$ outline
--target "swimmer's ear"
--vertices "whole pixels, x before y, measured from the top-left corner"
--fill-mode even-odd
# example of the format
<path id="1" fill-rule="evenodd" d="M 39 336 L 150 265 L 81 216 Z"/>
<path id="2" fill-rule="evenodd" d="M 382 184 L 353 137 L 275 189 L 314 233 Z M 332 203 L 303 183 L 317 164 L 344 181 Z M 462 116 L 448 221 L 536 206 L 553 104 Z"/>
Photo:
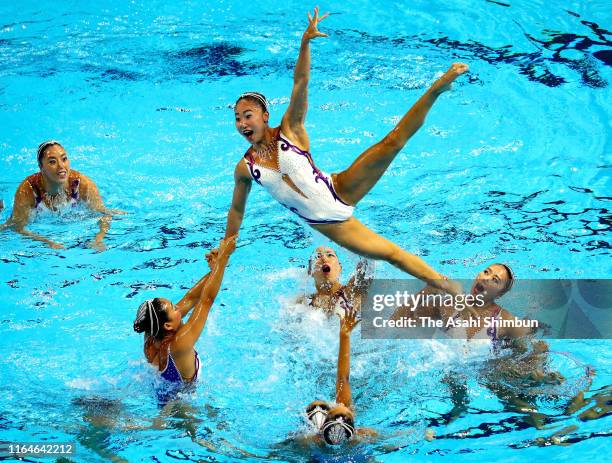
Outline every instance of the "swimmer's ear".
<path id="1" fill-rule="evenodd" d="M 265 111 L 263 114 L 263 119 L 265 123 L 268 123 L 269 119 L 269 112 Z"/>
<path id="2" fill-rule="evenodd" d="M 172 329 L 173 328 L 171 323 L 169 322 L 165 322 L 163 326 L 166 331 L 171 331 Z"/>

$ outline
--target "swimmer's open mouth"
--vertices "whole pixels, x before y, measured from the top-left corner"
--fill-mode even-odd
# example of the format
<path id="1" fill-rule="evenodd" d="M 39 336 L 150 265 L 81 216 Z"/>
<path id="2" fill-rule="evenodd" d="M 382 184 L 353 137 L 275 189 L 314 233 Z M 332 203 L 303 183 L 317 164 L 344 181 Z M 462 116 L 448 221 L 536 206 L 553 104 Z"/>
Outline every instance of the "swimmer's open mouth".
<path id="1" fill-rule="evenodd" d="M 474 287 L 473 293 L 482 293 L 484 291 L 484 287 L 481 283 L 477 283 Z"/>
<path id="2" fill-rule="evenodd" d="M 328 264 L 324 264 L 321 268 L 323 273 L 329 273 L 331 270 L 330 266 Z"/>
<path id="3" fill-rule="evenodd" d="M 251 130 L 246 130 L 242 132 L 243 135 L 248 138 L 248 137 L 252 136 L 254 132 Z"/>

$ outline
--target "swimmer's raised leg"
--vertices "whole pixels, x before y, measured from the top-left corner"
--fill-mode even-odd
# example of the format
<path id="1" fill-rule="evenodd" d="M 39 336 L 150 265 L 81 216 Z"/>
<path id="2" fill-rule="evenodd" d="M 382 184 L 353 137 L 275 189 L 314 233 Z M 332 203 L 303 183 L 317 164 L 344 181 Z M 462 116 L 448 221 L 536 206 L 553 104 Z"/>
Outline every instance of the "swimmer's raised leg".
<path id="1" fill-rule="evenodd" d="M 365 151 L 344 171 L 333 176 L 334 185 L 338 194 L 342 199 L 350 204 L 355 205 L 371 190 L 409 139 L 423 124 L 427 114 L 439 96 L 450 88 L 453 81 L 468 70 L 468 65 L 461 63 L 453 63 L 443 76 L 438 79 L 428 90 L 410 109 L 403 117 L 394 129 L 385 136 L 382 140 Z"/>

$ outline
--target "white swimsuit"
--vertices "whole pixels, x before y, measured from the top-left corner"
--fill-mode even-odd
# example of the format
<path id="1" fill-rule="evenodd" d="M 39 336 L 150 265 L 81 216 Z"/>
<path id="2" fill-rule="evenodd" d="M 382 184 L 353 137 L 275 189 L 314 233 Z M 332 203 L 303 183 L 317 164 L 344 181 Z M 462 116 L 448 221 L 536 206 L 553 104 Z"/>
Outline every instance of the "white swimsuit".
<path id="1" fill-rule="evenodd" d="M 296 214 L 310 224 L 319 224 L 343 222 L 352 216 L 354 207 L 346 203 L 337 195 L 330 176 L 318 169 L 314 164 L 309 152 L 302 150 L 290 142 L 287 137 L 278 130 L 277 141 L 277 151 L 279 171 L 257 164 L 249 150 L 245 155 L 245 160 L 249 168 L 252 178 L 266 189 L 278 202 Z"/>

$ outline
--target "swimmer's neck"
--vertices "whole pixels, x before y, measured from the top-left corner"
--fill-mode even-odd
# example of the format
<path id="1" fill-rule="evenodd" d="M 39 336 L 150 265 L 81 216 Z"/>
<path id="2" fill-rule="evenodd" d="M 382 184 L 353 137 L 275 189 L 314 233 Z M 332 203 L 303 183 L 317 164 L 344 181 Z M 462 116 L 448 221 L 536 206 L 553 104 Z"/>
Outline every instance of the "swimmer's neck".
<path id="1" fill-rule="evenodd" d="M 68 180 L 68 175 L 64 182 L 56 183 L 49 180 L 44 172 L 42 172 L 42 185 L 43 189 L 48 195 L 52 196 L 65 191 Z"/>
<path id="2" fill-rule="evenodd" d="M 263 137 L 261 141 L 257 143 L 252 144 L 252 149 L 256 152 L 260 152 L 266 149 L 268 146 L 273 140 L 274 139 L 273 134 L 273 129 L 269 127 L 267 127 Z"/>
<path id="3" fill-rule="evenodd" d="M 323 282 L 315 282 L 315 284 L 317 295 L 326 295 L 330 296 L 334 294 L 340 290 L 343 285 L 339 281 L 331 282 L 325 281 Z"/>

